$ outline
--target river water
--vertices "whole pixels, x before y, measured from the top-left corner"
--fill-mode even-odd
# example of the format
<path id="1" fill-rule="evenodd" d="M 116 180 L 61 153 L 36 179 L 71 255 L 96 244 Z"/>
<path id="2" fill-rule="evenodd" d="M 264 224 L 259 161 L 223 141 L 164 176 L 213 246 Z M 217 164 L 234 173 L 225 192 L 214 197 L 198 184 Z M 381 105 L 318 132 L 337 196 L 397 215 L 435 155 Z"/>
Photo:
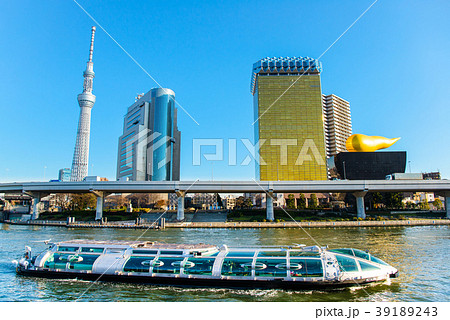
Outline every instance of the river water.
<path id="1" fill-rule="evenodd" d="M 153 230 L 91 229 L 68 229 L 60 227 L 23 226 L 0 224 L 0 301 L 204 301 L 316 301 L 449 301 L 450 289 L 450 263 L 449 259 L 450 237 L 450 226 L 395 227 L 389 228 L 339 228 L 331 229 L 319 228 L 300 230 L 302 229 L 175 229 Z M 311 245 L 318 243 L 332 248 L 349 247 L 367 249 L 373 254 L 399 269 L 400 276 L 388 283 L 328 291 L 241 290 L 227 289 L 207 289 L 162 287 L 145 285 L 94 282 L 75 280 L 54 280 L 17 276 L 11 260 L 19 258 L 23 254 L 25 245 L 31 246 L 35 253 L 44 249 L 45 245 L 36 241 L 50 239 L 57 241 L 72 239 L 121 240 L 137 240 L 160 241 L 170 243 L 202 243 L 233 246 L 284 245 L 296 243 Z"/>

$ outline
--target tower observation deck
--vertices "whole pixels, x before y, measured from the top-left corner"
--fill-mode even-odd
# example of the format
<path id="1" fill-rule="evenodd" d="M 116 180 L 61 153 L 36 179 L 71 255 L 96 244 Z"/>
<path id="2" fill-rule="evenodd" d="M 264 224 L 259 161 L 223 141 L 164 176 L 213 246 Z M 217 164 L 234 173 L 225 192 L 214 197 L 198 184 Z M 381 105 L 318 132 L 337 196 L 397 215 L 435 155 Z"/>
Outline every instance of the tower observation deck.
<path id="1" fill-rule="evenodd" d="M 91 41 L 89 54 L 89 58 L 84 75 L 83 92 L 77 96 L 80 109 L 80 113 L 78 125 L 76 141 L 73 158 L 71 174 L 71 181 L 82 181 L 88 174 L 89 145 L 90 135 L 90 131 L 91 111 L 96 99 L 95 95 L 92 94 L 94 73 L 92 60 L 95 31 L 97 29 L 93 25 L 91 32 Z"/>

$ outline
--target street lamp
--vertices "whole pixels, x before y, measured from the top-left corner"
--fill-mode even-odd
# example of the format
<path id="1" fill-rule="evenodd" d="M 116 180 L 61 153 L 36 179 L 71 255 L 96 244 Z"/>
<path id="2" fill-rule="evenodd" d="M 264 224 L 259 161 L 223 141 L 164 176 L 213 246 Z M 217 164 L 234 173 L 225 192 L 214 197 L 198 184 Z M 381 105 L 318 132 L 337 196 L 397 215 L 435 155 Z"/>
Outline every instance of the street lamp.
<path id="1" fill-rule="evenodd" d="M 343 165 L 344 175 L 344 180 L 348 180 L 346 178 L 346 174 L 345 161 L 343 161 Z"/>

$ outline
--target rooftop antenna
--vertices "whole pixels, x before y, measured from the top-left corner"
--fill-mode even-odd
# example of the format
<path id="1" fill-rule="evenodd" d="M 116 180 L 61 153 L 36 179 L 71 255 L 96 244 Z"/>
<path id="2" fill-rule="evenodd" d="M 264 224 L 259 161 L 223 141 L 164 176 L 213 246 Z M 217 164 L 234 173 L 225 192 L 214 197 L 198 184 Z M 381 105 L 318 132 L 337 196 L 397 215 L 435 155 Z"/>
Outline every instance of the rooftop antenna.
<path id="1" fill-rule="evenodd" d="M 91 31 L 91 40 L 89 56 L 89 62 L 92 62 L 93 51 L 94 43 L 94 39 L 96 28 L 95 26 L 92 26 Z"/>

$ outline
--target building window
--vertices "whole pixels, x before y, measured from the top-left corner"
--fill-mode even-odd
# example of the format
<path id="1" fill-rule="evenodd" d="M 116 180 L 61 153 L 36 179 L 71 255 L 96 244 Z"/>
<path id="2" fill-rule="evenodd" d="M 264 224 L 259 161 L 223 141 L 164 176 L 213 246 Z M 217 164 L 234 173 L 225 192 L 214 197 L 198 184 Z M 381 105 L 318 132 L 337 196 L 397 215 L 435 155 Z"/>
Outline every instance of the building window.
<path id="1" fill-rule="evenodd" d="M 129 137 L 135 134 L 135 132 L 133 132 L 127 135 L 120 140 L 125 141 L 129 138 Z"/>
<path id="2" fill-rule="evenodd" d="M 120 162 L 124 162 L 132 158 L 132 156 L 130 156 L 126 158 L 121 160 Z"/>
<path id="3" fill-rule="evenodd" d="M 122 174 L 132 170 L 132 168 L 130 168 L 125 170 L 124 170 L 119 173 Z"/>

